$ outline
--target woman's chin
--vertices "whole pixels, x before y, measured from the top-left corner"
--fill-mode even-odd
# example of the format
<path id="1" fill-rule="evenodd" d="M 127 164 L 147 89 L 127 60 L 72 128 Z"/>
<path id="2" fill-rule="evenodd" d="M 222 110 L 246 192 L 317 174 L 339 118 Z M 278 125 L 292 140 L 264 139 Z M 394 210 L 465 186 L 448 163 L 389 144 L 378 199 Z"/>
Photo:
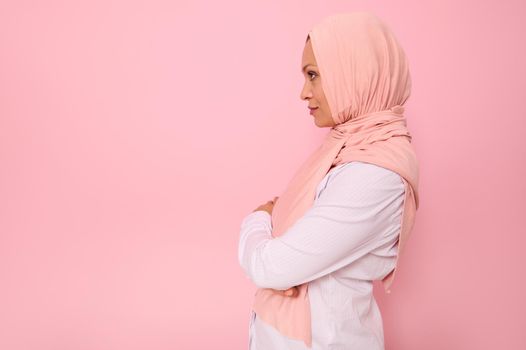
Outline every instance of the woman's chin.
<path id="1" fill-rule="evenodd" d="M 320 127 L 321 128 L 329 126 L 327 124 L 322 121 L 318 120 L 320 119 L 314 118 L 314 122 L 316 126 Z"/>

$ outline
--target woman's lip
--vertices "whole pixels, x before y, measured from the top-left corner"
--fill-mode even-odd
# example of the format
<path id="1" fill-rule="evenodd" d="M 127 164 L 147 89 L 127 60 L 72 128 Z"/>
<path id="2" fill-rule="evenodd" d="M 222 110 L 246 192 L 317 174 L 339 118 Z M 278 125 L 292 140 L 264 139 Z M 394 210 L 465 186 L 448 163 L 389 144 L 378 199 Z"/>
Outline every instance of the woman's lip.
<path id="1" fill-rule="evenodd" d="M 309 108 L 310 110 L 310 114 L 313 115 L 314 111 L 317 110 L 317 106 L 316 108 Z"/>

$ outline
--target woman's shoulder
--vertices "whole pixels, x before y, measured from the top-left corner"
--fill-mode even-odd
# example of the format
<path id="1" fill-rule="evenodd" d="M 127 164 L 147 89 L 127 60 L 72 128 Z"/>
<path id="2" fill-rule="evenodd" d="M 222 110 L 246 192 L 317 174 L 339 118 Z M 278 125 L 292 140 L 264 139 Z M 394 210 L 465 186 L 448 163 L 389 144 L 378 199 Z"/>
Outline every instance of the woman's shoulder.
<path id="1" fill-rule="evenodd" d="M 324 185 L 316 199 L 315 206 L 326 211 L 328 217 L 342 223 L 359 221 L 365 223 L 370 221 L 374 223 L 382 222 L 386 225 L 392 222 L 397 213 L 401 213 L 405 190 L 405 185 L 400 175 L 394 171 L 371 163 L 353 161 L 348 163 L 340 164 L 337 169 L 333 168 L 332 176 Z"/>
<path id="2" fill-rule="evenodd" d="M 365 188 L 384 190 L 388 192 L 394 191 L 400 193 L 405 190 L 405 186 L 401 176 L 394 171 L 375 164 L 358 161 L 353 161 L 340 164 L 332 169 L 326 178 L 319 194 L 326 191 L 339 193 L 340 196 L 345 196 L 345 193 L 358 191 L 362 192 Z"/>
<path id="3" fill-rule="evenodd" d="M 390 181 L 394 183 L 403 183 L 401 176 L 393 170 L 371 163 L 359 161 L 352 161 L 340 164 L 333 169 L 333 174 L 331 177 L 335 180 L 336 178 L 355 179 L 361 179 L 369 181 Z"/>

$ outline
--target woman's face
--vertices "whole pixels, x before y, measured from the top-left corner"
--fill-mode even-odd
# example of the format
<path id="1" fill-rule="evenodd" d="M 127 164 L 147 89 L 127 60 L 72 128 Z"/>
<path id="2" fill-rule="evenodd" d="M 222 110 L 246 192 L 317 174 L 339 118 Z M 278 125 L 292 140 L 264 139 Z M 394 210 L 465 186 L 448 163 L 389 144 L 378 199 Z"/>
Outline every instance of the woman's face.
<path id="1" fill-rule="evenodd" d="M 307 100 L 309 108 L 315 108 L 309 110 L 313 117 L 315 124 L 319 127 L 331 127 L 336 125 L 331 116 L 331 112 L 329 106 L 322 88 L 321 79 L 312 47 L 310 37 L 304 47 L 302 59 L 302 72 L 305 77 L 305 82 L 300 97 L 303 100 Z"/>

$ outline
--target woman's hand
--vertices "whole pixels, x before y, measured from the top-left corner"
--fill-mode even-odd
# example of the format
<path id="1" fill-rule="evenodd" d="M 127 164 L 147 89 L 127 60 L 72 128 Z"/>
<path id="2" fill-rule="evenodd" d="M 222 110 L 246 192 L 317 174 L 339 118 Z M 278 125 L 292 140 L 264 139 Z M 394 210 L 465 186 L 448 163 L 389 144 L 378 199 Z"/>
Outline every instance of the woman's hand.
<path id="1" fill-rule="evenodd" d="M 278 290 L 272 289 L 273 292 L 280 294 L 284 296 L 292 297 L 296 297 L 299 293 L 299 291 L 298 287 L 292 287 L 286 290 Z"/>
<path id="2" fill-rule="evenodd" d="M 262 210 L 267 211 L 271 216 L 272 214 L 273 208 L 276 202 L 279 197 L 275 196 L 273 200 L 270 200 L 263 204 L 257 207 L 254 211 Z M 295 297 L 299 294 L 299 291 L 297 287 L 292 287 L 286 290 L 278 290 L 272 289 L 273 292 L 280 294 L 284 296 Z"/>
<path id="3" fill-rule="evenodd" d="M 260 210 L 262 210 L 266 211 L 271 215 L 272 215 L 272 211 L 275 203 L 279 197 L 275 196 L 273 200 L 270 200 L 263 204 L 257 207 L 253 212 Z"/>

